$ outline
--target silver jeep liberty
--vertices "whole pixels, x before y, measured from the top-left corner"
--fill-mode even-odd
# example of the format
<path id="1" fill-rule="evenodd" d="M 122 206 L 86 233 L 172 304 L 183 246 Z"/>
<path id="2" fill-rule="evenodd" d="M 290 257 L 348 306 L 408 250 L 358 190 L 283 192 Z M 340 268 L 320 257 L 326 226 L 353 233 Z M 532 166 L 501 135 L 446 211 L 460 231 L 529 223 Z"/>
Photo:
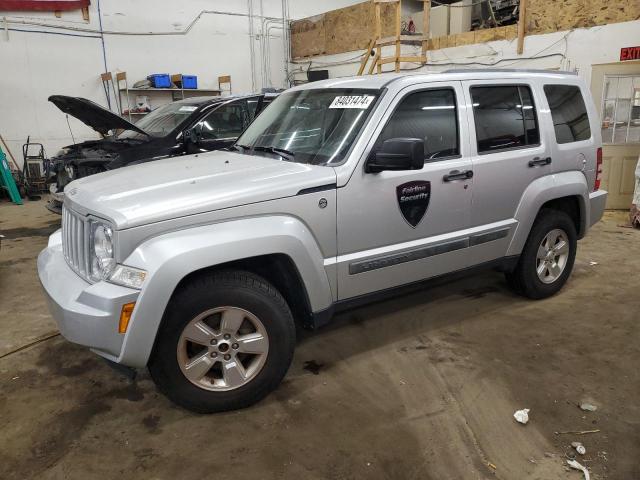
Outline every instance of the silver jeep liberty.
<path id="1" fill-rule="evenodd" d="M 66 187 L 61 231 L 54 233 L 38 259 L 39 276 L 62 335 L 113 362 L 136 368 L 147 366 L 158 387 L 173 401 L 195 412 L 213 412 L 250 406 L 276 388 L 286 373 L 294 353 L 296 324 L 315 328 L 329 321 L 333 313 L 403 286 L 477 266 L 499 267 L 517 293 L 537 300 L 557 293 L 571 275 L 578 241 L 603 214 L 607 193 L 600 190 L 601 140 L 596 110 L 585 83 L 575 74 L 509 70 L 459 70 L 435 74 L 387 75 L 327 80 L 290 89 L 274 101 L 239 138 L 232 149 L 141 164 L 77 180 Z"/>

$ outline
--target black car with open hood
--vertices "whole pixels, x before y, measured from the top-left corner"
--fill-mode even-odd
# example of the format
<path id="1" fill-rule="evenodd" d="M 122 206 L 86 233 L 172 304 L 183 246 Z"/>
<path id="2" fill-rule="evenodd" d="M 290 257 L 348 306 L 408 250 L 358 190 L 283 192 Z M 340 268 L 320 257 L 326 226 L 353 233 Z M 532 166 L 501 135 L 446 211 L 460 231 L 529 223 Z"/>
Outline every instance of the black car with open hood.
<path id="1" fill-rule="evenodd" d="M 52 158 L 52 173 L 50 189 L 52 197 L 46 208 L 60 214 L 64 195 L 64 187 L 73 180 L 101 172 L 133 164 L 175 156 L 225 148 L 229 147 L 262 109 L 274 99 L 276 94 L 257 94 L 244 96 L 224 97 L 196 97 L 165 104 L 148 113 L 136 113 L 143 118 L 134 123 L 114 113 L 87 99 L 58 95 L 52 96 L 48 99 L 63 112 L 78 119 L 102 135 L 103 139 L 87 141 L 65 147 Z"/>

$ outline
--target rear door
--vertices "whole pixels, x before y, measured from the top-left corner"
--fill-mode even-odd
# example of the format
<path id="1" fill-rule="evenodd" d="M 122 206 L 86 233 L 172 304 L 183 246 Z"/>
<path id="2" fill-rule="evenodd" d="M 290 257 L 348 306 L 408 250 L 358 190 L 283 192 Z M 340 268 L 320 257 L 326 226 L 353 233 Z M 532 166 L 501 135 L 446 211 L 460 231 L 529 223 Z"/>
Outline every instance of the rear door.
<path id="1" fill-rule="evenodd" d="M 466 99 L 470 112 L 471 151 L 474 174 L 474 185 L 471 212 L 471 226 L 482 227 L 486 235 L 472 247 L 475 264 L 503 257 L 516 228 L 515 213 L 523 193 L 532 182 L 551 173 L 552 158 L 549 153 L 548 138 L 541 129 L 538 109 L 542 93 L 534 82 L 508 80 L 510 81 L 483 80 L 463 82 Z"/>

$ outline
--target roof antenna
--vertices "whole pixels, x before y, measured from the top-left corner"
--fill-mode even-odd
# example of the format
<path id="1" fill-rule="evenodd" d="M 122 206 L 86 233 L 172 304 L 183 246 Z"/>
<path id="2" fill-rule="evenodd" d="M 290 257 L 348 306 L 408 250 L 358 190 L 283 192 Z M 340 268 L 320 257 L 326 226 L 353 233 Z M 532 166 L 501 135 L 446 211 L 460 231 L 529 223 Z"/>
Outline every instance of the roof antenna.
<path id="1" fill-rule="evenodd" d="M 74 144 L 76 143 L 75 140 L 70 124 L 69 120 L 69 116 L 70 115 L 66 114 L 66 119 L 67 123 L 72 139 L 72 140 Z"/>

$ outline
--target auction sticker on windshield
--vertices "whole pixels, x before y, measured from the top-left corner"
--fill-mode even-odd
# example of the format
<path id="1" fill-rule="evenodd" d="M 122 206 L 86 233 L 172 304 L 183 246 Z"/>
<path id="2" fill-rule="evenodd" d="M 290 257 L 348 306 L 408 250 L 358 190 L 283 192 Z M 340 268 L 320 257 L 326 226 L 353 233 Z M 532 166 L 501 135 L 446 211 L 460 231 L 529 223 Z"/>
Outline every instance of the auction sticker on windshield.
<path id="1" fill-rule="evenodd" d="M 341 96 L 335 97 L 329 107 L 331 109 L 345 109 L 349 108 L 362 109 L 367 109 L 376 97 L 369 95 L 360 95 L 358 96 Z"/>

